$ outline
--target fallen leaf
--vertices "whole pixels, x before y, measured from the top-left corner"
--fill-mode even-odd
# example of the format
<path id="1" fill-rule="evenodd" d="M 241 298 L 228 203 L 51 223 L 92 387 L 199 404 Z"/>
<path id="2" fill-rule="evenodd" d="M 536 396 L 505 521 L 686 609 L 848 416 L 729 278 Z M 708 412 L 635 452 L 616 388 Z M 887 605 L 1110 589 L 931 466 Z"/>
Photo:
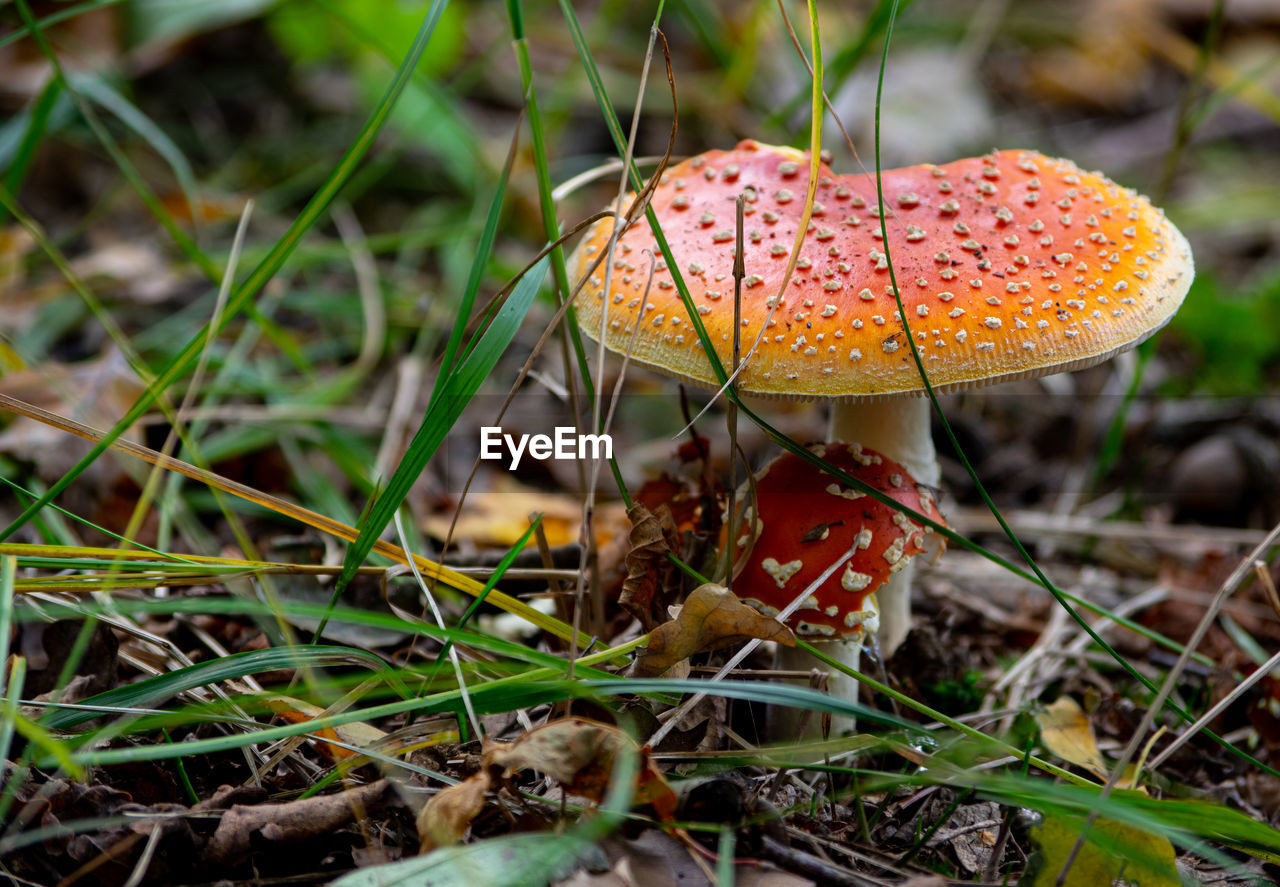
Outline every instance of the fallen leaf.
<path id="1" fill-rule="evenodd" d="M 1109 767 L 1101 755 L 1091 723 L 1081 708 L 1071 697 L 1063 696 L 1035 716 L 1045 746 L 1057 757 L 1088 770 L 1103 781 L 1109 778 Z M 1138 769 L 1130 763 L 1123 777 L 1117 781 L 1117 787 L 1123 789 L 1135 788 L 1138 780 Z"/>
<path id="2" fill-rule="evenodd" d="M 1099 819 L 1094 822 L 1089 837 L 1082 845 L 1061 887 L 1095 887 L 1121 882 L 1138 887 L 1178 887 L 1181 883 L 1177 873 L 1173 848 L 1167 839 L 1114 821 Z M 1077 840 L 1083 823 L 1048 814 L 1041 824 L 1032 829 L 1031 835 L 1040 849 L 1033 875 L 1022 880 L 1031 887 L 1051 887 L 1057 883 L 1058 876 Z"/>
<path id="3" fill-rule="evenodd" d="M 1043 743 L 1054 755 L 1068 762 L 1084 768 L 1105 779 L 1107 768 L 1097 744 L 1091 724 L 1080 706 L 1070 696 L 1062 696 L 1034 717 L 1040 729 Z"/>
<path id="4" fill-rule="evenodd" d="M 536 728 L 509 745 L 497 746 L 484 754 L 486 765 L 500 767 L 507 773 L 526 768 L 536 769 L 555 779 L 571 792 L 598 802 L 602 801 L 609 786 L 616 756 L 624 748 L 633 749 L 640 760 L 636 778 L 635 803 L 652 805 L 662 819 L 673 819 L 677 801 L 675 794 L 645 754 L 626 733 L 615 727 L 581 718 L 564 718 Z"/>
<path id="5" fill-rule="evenodd" d="M 322 728 L 312 732 L 318 737 L 336 740 L 361 748 L 369 748 L 383 740 L 387 733 L 365 722 L 355 721 L 339 725 L 335 728 Z M 300 723 L 316 719 L 330 713 L 318 706 L 286 695 L 274 694 L 264 697 L 269 708 L 288 723 Z M 331 761 L 337 762 L 355 756 L 358 752 L 327 742 L 316 742 L 316 749 Z"/>
<path id="6" fill-rule="evenodd" d="M 438 848 L 458 843 L 466 833 L 471 823 L 483 808 L 485 796 L 492 785 L 492 778 L 488 770 L 483 770 L 460 784 L 448 787 L 437 794 L 424 806 L 417 818 L 421 855 Z"/>
<path id="7" fill-rule="evenodd" d="M 645 631 L 651 631 L 656 623 L 654 616 L 654 602 L 658 594 L 666 555 L 674 550 L 677 531 L 668 506 L 660 505 L 652 511 L 637 501 L 626 513 L 631 525 L 628 539 L 629 547 L 624 559 L 627 572 L 619 599 L 620 606 L 637 619 Z"/>
<path id="8" fill-rule="evenodd" d="M 795 646 L 795 636 L 786 626 L 742 603 L 728 589 L 716 584 L 708 583 L 696 589 L 689 595 L 676 618 L 651 630 L 647 647 L 640 649 L 633 671 L 636 676 L 653 676 L 696 653 L 732 645 L 751 639 L 773 640 L 788 646 Z"/>
<path id="9" fill-rule="evenodd" d="M 674 819 L 677 801 L 676 795 L 642 749 L 625 733 L 616 727 L 580 718 L 565 718 L 537 727 L 512 743 L 493 743 L 483 751 L 481 770 L 463 783 L 442 791 L 428 802 L 417 818 L 422 852 L 457 843 L 483 808 L 484 796 L 497 779 L 523 769 L 535 769 L 556 780 L 568 791 L 597 802 L 602 801 L 609 787 L 617 754 L 624 748 L 632 749 L 638 760 L 634 800 L 636 804 L 650 804 L 662 820 Z"/>
<path id="10" fill-rule="evenodd" d="M 468 539 L 478 546 L 508 548 L 518 542 L 530 526 L 529 513 L 539 512 L 543 515 L 542 524 L 549 545 L 554 547 L 577 541 L 581 507 L 577 500 L 567 495 L 556 495 L 530 488 L 500 475 L 495 480 L 493 490 L 469 492 L 455 523 L 452 510 L 427 516 L 423 521 L 423 527 L 431 536 L 441 539 L 448 537 L 452 523 L 452 539 Z"/>
<path id="11" fill-rule="evenodd" d="M 453 524 L 454 512 L 450 510 L 427 516 L 422 522 L 423 529 L 438 540 L 446 538 L 453 523 L 452 539 L 466 539 L 481 547 L 509 548 L 517 542 L 529 528 L 529 514 L 536 511 L 543 515 L 542 526 L 550 546 L 555 547 L 579 542 L 582 503 L 576 496 L 565 494 L 560 495 L 526 486 L 510 478 L 504 472 L 495 477 L 492 490 L 468 492 L 457 522 Z M 597 545 L 605 545 L 614 533 L 621 532 L 624 521 L 621 508 L 610 504 L 601 504 L 592 518 Z"/>

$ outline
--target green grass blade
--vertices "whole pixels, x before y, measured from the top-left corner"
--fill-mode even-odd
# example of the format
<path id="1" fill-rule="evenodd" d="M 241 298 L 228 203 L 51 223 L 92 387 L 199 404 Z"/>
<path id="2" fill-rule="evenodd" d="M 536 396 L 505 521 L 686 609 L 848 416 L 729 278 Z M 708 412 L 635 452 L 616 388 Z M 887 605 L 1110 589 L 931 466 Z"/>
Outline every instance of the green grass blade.
<path id="1" fill-rule="evenodd" d="M 385 887 L 393 884 L 399 887 L 473 887 L 482 883 L 486 887 L 536 887 L 568 874 L 573 862 L 590 847 L 590 841 L 575 831 L 567 835 L 554 832 L 535 832 L 488 838 L 468 845 L 439 848 L 425 855 L 351 871 L 334 881 L 330 887 Z"/>
<path id="2" fill-rule="evenodd" d="M 521 76 L 532 146 L 539 201 L 545 235 L 548 242 L 554 242 L 560 234 L 552 192 L 549 158 L 547 150 L 542 117 L 533 80 L 532 65 L 524 29 L 520 0 L 507 0 L 508 16 L 512 33 L 512 40 Z M 564 325 L 579 373 L 586 391 L 588 403 L 594 399 L 594 388 L 574 310 L 571 304 L 566 311 Z M 568 278 L 563 248 L 558 245 L 551 252 L 551 265 L 559 301 L 569 300 L 572 291 L 572 282 Z M 572 380 L 568 380 L 572 400 L 575 389 Z"/>
<path id="3" fill-rule="evenodd" d="M 78 764 L 105 765 L 127 761 L 157 760 L 180 756 L 193 756 L 236 749 L 250 744 L 273 741 L 362 720 L 366 721 L 413 712 L 423 715 L 437 713 L 461 714 L 461 693 L 455 689 L 417 698 L 406 699 L 329 715 L 306 722 L 267 728 L 253 733 L 213 737 L 185 742 L 179 746 L 153 745 L 128 748 L 78 750 L 71 758 Z M 568 667 L 562 659 L 555 665 L 497 679 L 469 691 L 476 711 L 483 713 L 512 711 L 516 708 L 576 698 L 592 691 L 580 681 L 556 680 Z M 577 670 L 593 667 L 612 660 L 635 649 L 640 641 L 635 641 L 583 657 L 576 664 Z M 137 722 L 139 729 L 154 726 L 144 717 Z M 166 722 L 153 724 L 157 728 L 172 722 L 172 717 Z"/>
<path id="4" fill-rule="evenodd" d="M 485 270 L 491 257 L 506 190 L 518 143 L 518 130 L 513 136 L 510 151 L 498 179 L 471 267 L 461 303 L 440 364 L 441 368 L 432 393 L 432 400 L 440 395 L 442 387 L 448 379 L 470 318 Z"/>
<path id="5" fill-rule="evenodd" d="M 341 574 L 335 586 L 334 601 L 366 557 L 451 427 L 510 344 L 531 305 L 546 272 L 548 260 L 544 258 L 521 279 L 471 352 L 455 369 L 448 371 L 448 377 L 428 406 L 426 413 L 401 462 L 380 494 L 370 503 L 367 516 L 360 525 L 358 538 L 348 547 Z"/>
<path id="6" fill-rule="evenodd" d="M 518 663 L 534 665 L 554 676 L 567 672 L 569 664 L 564 659 L 517 642 L 458 628 L 440 628 L 432 623 L 407 621 L 389 614 L 342 607 L 330 609 L 327 605 L 284 601 L 274 608 L 266 602 L 234 598 L 192 598 L 171 597 L 149 600 L 133 600 L 128 603 L 130 612 L 163 615 L 184 613 L 238 616 L 282 616 L 316 619 L 329 612 L 332 621 L 384 629 L 431 638 L 468 647 Z M 42 610 L 49 615 L 64 619 L 76 619 L 107 614 L 108 608 L 91 602 L 80 604 L 58 604 L 42 602 Z M 17 614 L 21 621 L 40 618 L 29 610 Z M 600 653 L 589 655 L 586 667 L 598 662 Z M 622 652 L 632 649 L 638 644 L 638 640 L 629 644 Z M 622 653 L 615 650 L 608 658 L 620 657 Z M 607 673 L 595 672 L 603 678 Z"/>
<path id="7" fill-rule="evenodd" d="M 54 114 L 64 96 L 62 82 L 56 78 L 51 78 L 33 104 L 20 115 L 16 116 L 9 125 L 25 123 L 21 137 L 10 152 L 0 147 L 0 167 L 5 168 L 3 183 L 9 193 L 16 195 L 21 188 L 41 140 L 51 126 Z"/>
<path id="8" fill-rule="evenodd" d="M 299 645 L 238 653 L 183 668 L 97 694 L 82 701 L 83 705 L 118 708 L 152 707 L 176 695 L 200 687 L 246 676 L 281 669 L 313 668 L 359 664 L 394 682 L 404 689 L 403 685 L 381 658 L 366 651 L 351 647 L 311 646 Z M 65 731 L 100 716 L 100 712 L 71 709 L 50 711 L 39 719 L 39 724 L 43 729 Z"/>
<path id="9" fill-rule="evenodd" d="M 90 99 L 110 112 L 152 148 L 169 166 L 191 210 L 192 219 L 200 217 L 201 200 L 194 172 L 179 147 L 148 117 L 132 103 L 114 89 L 101 77 L 91 73 L 76 71 L 66 71 L 65 75 L 70 89 Z"/>
<path id="10" fill-rule="evenodd" d="M 17 565 L 17 558 L 9 555 L 0 558 L 0 664 L 8 662 L 10 636 L 13 619 L 14 587 Z M 0 691 L 9 686 L 0 679 Z M 6 759 L 0 755 L 0 760 Z"/>

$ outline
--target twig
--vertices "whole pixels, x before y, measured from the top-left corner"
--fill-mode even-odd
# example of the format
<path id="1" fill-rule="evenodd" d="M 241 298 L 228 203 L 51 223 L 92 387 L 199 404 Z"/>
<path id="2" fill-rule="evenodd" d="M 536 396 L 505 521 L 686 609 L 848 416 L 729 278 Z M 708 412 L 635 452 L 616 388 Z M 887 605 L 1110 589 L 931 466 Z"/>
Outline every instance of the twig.
<path id="1" fill-rule="evenodd" d="M 853 871 L 823 860 L 817 856 L 788 846 L 765 834 L 761 839 L 762 856 L 789 870 L 814 879 L 822 884 L 838 887 L 879 887 L 881 882 L 859 875 Z"/>

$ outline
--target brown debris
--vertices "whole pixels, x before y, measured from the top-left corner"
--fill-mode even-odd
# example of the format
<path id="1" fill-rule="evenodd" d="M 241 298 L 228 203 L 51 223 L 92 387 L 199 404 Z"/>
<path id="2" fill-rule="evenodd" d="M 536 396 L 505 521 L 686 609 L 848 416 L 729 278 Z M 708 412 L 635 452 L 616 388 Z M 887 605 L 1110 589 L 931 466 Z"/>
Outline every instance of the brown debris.
<path id="1" fill-rule="evenodd" d="M 640 649 L 632 671 L 635 676 L 645 677 L 658 675 L 677 663 L 697 653 L 742 643 L 751 639 L 772 640 L 787 646 L 795 647 L 795 636 L 789 628 L 743 603 L 730 591 L 719 585 L 707 584 L 700 587 L 690 594 L 674 619 L 656 627 L 650 633 L 648 646 Z"/>
<path id="2" fill-rule="evenodd" d="M 651 511 L 638 501 L 627 511 L 632 527 L 629 534 L 629 550 L 625 557 L 626 574 L 618 604 L 638 620 L 645 631 L 650 631 L 657 623 L 655 616 L 655 602 L 660 600 L 661 582 L 666 566 L 665 557 L 674 550 L 678 550 L 677 531 L 669 508 L 664 504 Z"/>
<path id="3" fill-rule="evenodd" d="M 660 818 L 672 819 L 676 806 L 675 794 L 646 755 L 626 733 L 614 726 L 572 717 L 553 721 L 530 731 L 511 743 L 492 743 L 484 750 L 479 771 L 464 783 L 446 789 L 433 798 L 418 815 L 418 823 L 422 852 L 459 842 L 483 807 L 486 793 L 521 769 L 538 770 L 560 783 L 566 791 L 599 803 L 603 800 L 611 780 L 617 755 L 629 747 L 638 757 L 634 803 L 651 805 Z"/>
<path id="4" fill-rule="evenodd" d="M 225 813 L 205 850 L 205 859 L 220 864 L 231 864 L 245 857 L 264 841 L 278 846 L 321 837 L 353 821 L 381 809 L 388 803 L 391 784 L 386 779 L 338 793 L 282 803 L 248 806 L 236 804 Z"/>

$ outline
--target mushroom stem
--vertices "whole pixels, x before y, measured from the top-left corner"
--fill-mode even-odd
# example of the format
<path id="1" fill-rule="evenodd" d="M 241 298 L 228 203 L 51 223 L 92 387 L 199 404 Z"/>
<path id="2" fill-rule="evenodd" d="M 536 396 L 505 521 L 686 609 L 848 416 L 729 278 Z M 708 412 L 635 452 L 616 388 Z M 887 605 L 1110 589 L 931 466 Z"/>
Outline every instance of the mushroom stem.
<path id="1" fill-rule="evenodd" d="M 908 563 L 904 568 L 890 577 L 876 593 L 881 609 L 881 620 L 878 638 L 881 654 L 886 661 L 904 640 L 911 627 L 911 606 L 910 593 L 914 570 L 914 563 Z"/>
<path id="2" fill-rule="evenodd" d="M 828 440 L 858 443 L 898 462 L 910 472 L 919 483 L 934 487 L 939 484 L 940 472 L 930 430 L 931 406 L 928 398 L 918 397 L 872 402 L 864 401 L 832 404 Z M 884 658 L 891 656 L 910 630 L 911 617 L 910 592 L 914 563 L 908 563 L 890 578 L 875 594 L 880 610 L 879 647 Z"/>
<path id="3" fill-rule="evenodd" d="M 839 402 L 832 404 L 828 440 L 860 443 L 865 448 L 874 450 L 896 461 L 909 471 L 919 483 L 934 487 L 938 486 L 940 475 L 931 433 L 931 403 L 925 396 L 878 401 Z"/>
<path id="4" fill-rule="evenodd" d="M 860 686 L 855 679 L 835 669 L 830 669 L 800 648 L 777 645 L 773 667 L 778 670 L 807 672 L 817 668 L 828 671 L 827 691 L 830 696 L 848 702 L 857 702 Z M 813 711 L 804 730 L 799 732 L 797 725 L 804 713 L 797 709 L 773 704 L 768 711 L 767 735 L 775 740 L 790 739 L 821 739 L 821 712 Z M 861 639 L 821 641 L 810 638 L 808 640 L 825 653 L 856 671 L 860 663 Z M 855 718 L 832 714 L 830 736 L 836 737 L 856 729 Z"/>

